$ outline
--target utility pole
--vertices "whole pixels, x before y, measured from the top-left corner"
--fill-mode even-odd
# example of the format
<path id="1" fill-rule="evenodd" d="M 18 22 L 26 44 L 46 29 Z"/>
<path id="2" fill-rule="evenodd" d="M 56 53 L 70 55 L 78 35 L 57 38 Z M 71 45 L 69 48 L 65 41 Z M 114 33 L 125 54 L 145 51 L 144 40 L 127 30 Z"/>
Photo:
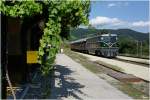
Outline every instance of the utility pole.
<path id="1" fill-rule="evenodd" d="M 137 45 L 137 57 L 138 55 L 138 41 L 136 41 Z"/>
<path id="2" fill-rule="evenodd" d="M 141 42 L 141 57 L 142 55 L 142 40 Z"/>

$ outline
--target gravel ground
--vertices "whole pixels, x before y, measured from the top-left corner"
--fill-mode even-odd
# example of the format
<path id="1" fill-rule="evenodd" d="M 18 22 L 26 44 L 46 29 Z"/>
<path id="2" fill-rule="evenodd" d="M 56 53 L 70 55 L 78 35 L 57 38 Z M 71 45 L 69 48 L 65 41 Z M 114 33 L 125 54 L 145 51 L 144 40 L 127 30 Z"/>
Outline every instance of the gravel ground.
<path id="1" fill-rule="evenodd" d="M 77 53 L 80 54 L 89 58 L 89 60 L 94 61 L 98 61 L 105 62 L 105 63 L 119 67 L 124 70 L 125 73 L 134 75 L 135 76 L 143 79 L 149 81 L 149 72 L 150 68 L 145 67 L 141 65 L 138 65 L 124 62 L 111 59 L 100 57 L 90 55 L 81 53 Z"/>
<path id="2" fill-rule="evenodd" d="M 56 60 L 56 64 L 55 68 L 56 68 L 54 81 L 52 86 L 50 99 L 91 99 L 116 99 L 132 99 L 132 98 L 115 88 L 111 85 L 106 82 L 105 80 L 101 79 L 96 75 L 88 70 L 78 63 L 77 63 L 70 58 L 64 54 L 58 54 Z"/>

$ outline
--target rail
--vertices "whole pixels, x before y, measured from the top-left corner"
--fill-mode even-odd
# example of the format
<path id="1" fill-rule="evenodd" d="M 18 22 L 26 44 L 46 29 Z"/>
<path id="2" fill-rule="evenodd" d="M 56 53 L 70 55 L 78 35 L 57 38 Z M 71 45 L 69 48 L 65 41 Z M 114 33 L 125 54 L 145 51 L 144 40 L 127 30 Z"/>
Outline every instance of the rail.
<path id="1" fill-rule="evenodd" d="M 150 60 L 146 59 L 137 58 L 131 57 L 121 56 L 117 56 L 116 59 L 117 60 L 125 61 L 130 62 L 136 64 L 138 64 L 147 65 L 148 67 L 149 63 Z"/>

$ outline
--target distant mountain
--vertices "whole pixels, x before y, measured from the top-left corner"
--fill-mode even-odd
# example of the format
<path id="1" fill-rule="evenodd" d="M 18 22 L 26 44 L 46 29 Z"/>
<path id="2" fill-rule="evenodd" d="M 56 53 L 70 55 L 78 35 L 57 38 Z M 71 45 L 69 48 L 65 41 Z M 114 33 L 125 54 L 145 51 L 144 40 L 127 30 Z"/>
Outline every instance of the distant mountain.
<path id="1" fill-rule="evenodd" d="M 120 37 L 129 37 L 139 41 L 144 41 L 149 39 L 149 33 L 143 33 L 139 32 L 129 29 L 119 29 L 115 30 L 111 29 L 107 29 L 107 31 L 108 31 L 112 34 L 117 34 L 119 38 Z M 95 35 L 101 32 L 103 30 L 101 29 L 89 29 L 77 28 L 79 29 L 75 29 L 71 30 L 70 34 L 71 38 L 71 40 L 76 40 L 81 38 L 90 37 Z"/>

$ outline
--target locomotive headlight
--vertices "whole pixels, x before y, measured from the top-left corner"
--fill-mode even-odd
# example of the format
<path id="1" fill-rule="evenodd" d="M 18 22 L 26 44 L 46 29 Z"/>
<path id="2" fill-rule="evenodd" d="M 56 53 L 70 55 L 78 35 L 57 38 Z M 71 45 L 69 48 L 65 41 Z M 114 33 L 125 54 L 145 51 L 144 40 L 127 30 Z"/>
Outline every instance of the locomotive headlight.
<path id="1" fill-rule="evenodd" d="M 117 40 L 118 40 L 117 36 L 116 39 Z"/>
<path id="2" fill-rule="evenodd" d="M 107 45 L 104 44 L 101 46 L 105 47 Z"/>

